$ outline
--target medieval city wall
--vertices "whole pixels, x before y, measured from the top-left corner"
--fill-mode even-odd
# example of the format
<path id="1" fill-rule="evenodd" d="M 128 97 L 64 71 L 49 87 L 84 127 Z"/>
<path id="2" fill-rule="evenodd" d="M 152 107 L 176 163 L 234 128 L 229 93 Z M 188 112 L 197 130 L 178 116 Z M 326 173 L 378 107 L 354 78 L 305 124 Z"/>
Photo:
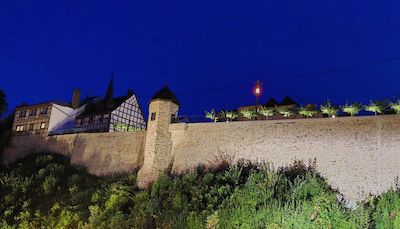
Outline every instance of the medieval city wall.
<path id="1" fill-rule="evenodd" d="M 295 160 L 302 160 L 307 164 L 309 160 L 316 159 L 317 170 L 328 180 L 329 184 L 336 188 L 347 197 L 354 200 L 363 198 L 369 193 L 377 194 L 388 189 L 394 182 L 396 176 L 400 175 L 400 116 L 392 115 L 379 116 L 324 118 L 264 121 L 250 121 L 221 123 L 172 124 L 169 129 L 172 137 L 173 172 L 182 173 L 201 165 L 211 166 L 224 159 L 229 158 L 235 160 L 244 159 L 259 162 L 271 162 L 274 168 L 291 164 Z"/>
<path id="2" fill-rule="evenodd" d="M 14 137 L 10 148 L 6 149 L 3 162 L 10 163 L 32 152 L 53 152 L 69 156 L 72 164 L 86 166 L 91 174 L 106 175 L 125 172 L 140 169 L 146 156 L 149 163 L 146 167 L 153 166 L 153 170 L 158 170 L 157 161 L 169 159 L 174 173 L 183 173 L 191 170 L 200 165 L 212 166 L 227 158 L 236 161 L 242 159 L 254 161 L 271 163 L 274 168 L 290 165 L 295 160 L 303 160 L 306 164 L 310 160 L 316 160 L 317 170 L 328 180 L 329 184 L 336 188 L 349 199 L 361 199 L 370 193 L 377 194 L 386 190 L 394 184 L 396 176 L 400 176 L 400 116 L 394 115 L 327 118 L 297 119 L 291 120 L 241 121 L 225 123 L 202 123 L 186 124 L 182 123 L 169 125 L 169 133 L 164 136 L 170 138 L 170 143 L 166 144 L 164 137 L 158 144 L 157 152 L 145 156 L 144 146 L 146 139 L 150 140 L 154 138 L 158 132 L 146 133 L 146 131 L 117 133 L 92 133 L 63 135 L 47 137 L 35 136 Z M 140 177 L 143 182 L 154 179 L 152 173 L 141 172 L 150 175 Z"/>
<path id="3" fill-rule="evenodd" d="M 95 133 L 70 134 L 46 137 L 38 136 L 22 136 L 14 137 L 9 148 L 6 149 L 3 156 L 3 162 L 7 164 L 12 162 L 25 156 L 32 153 L 49 152 L 60 154 L 70 157 L 72 164 L 86 167 L 90 173 L 97 175 L 104 175 L 117 174 L 137 170 L 142 166 L 143 158 L 145 131 L 140 131 L 136 132 Z"/>

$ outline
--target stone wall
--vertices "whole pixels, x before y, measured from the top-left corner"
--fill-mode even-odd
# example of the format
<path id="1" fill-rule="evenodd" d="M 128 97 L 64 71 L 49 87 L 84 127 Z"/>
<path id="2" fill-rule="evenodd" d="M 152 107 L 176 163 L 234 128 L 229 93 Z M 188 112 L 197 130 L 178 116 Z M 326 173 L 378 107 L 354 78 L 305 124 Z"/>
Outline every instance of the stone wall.
<path id="1" fill-rule="evenodd" d="M 147 127 L 153 131 L 146 136 L 146 132 L 76 134 L 47 137 L 35 136 L 27 136 L 15 137 L 10 148 L 5 150 L 4 162 L 10 163 L 32 152 L 44 151 L 62 154 L 70 157 L 72 164 L 86 166 L 91 174 L 102 175 L 120 173 L 140 169 L 138 183 L 149 184 L 171 161 L 173 173 L 183 173 L 202 165 L 211 166 L 226 157 L 231 158 L 234 162 L 240 159 L 271 163 L 276 168 L 292 164 L 294 160 L 301 160 L 305 162 L 316 159 L 317 170 L 328 180 L 329 184 L 336 188 L 348 198 L 354 200 L 361 199 L 370 193 L 377 194 L 386 190 L 393 185 L 396 177 L 400 175 L 400 116 L 394 115 L 357 117 L 324 118 L 260 121 L 244 121 L 221 123 L 169 124 L 170 112 L 165 115 L 157 107 L 158 115 L 163 118 L 162 125 L 156 120 Z M 148 154 L 144 156 L 145 140 Z M 175 111 L 176 107 L 161 110 Z"/>
<path id="2" fill-rule="evenodd" d="M 106 175 L 122 173 L 137 170 L 143 165 L 143 152 L 145 131 L 139 132 L 91 133 L 74 134 L 45 137 L 39 136 L 24 136 L 14 137 L 9 148 L 6 149 L 3 156 L 3 162 L 8 164 L 33 152 L 49 152 L 61 154 L 71 158 L 71 164 L 85 166 L 90 173 L 97 175 Z"/>
<path id="3" fill-rule="evenodd" d="M 229 157 L 236 161 L 240 159 L 246 159 L 259 162 L 263 161 L 272 163 L 275 168 L 291 164 L 296 159 L 306 161 L 316 159 L 317 169 L 328 181 L 333 187 L 338 188 L 340 192 L 350 199 L 362 199 L 369 193 L 376 194 L 388 189 L 394 182 L 396 176 L 400 175 L 400 116 L 392 115 L 379 116 L 324 118 L 264 121 L 251 121 L 220 123 L 172 124 L 169 128 L 172 138 L 173 173 L 181 173 L 194 168 L 201 164 L 209 166 L 224 157 Z"/>

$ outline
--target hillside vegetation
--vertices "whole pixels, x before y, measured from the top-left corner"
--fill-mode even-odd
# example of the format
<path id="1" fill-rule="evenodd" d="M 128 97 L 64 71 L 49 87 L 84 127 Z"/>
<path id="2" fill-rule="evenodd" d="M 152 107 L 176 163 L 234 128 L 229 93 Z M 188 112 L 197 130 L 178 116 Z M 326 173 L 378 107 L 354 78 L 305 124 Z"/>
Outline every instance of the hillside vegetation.
<path id="1" fill-rule="evenodd" d="M 391 190 L 377 198 L 371 198 L 353 210 L 345 208 L 343 204 L 337 201 L 337 192 L 329 188 L 327 184 L 313 169 L 297 162 L 293 166 L 274 172 L 246 163 L 242 163 L 236 166 L 221 166 L 218 170 L 205 172 L 202 168 L 183 176 L 163 176 L 148 190 L 139 190 L 136 185 L 136 173 L 110 178 L 101 178 L 90 175 L 83 169 L 70 166 L 69 159 L 62 156 L 41 154 L 30 156 L 8 167 L 0 169 L 0 218 L 1 228 L 400 228 L 400 191 Z"/>

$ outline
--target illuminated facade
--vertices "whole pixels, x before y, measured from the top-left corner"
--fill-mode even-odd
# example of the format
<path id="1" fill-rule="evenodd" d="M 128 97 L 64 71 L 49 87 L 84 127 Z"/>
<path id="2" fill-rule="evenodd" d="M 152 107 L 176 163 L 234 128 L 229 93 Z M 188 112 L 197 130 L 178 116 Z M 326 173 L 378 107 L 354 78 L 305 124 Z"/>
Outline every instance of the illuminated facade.
<path id="1" fill-rule="evenodd" d="M 141 109 L 136 96 L 130 89 L 127 94 L 128 95 L 115 98 L 113 98 L 113 81 L 111 80 L 108 86 L 105 99 L 87 104 L 85 111 L 76 118 L 75 123 L 75 132 L 120 132 L 141 130 L 146 128 L 146 123 Z"/>

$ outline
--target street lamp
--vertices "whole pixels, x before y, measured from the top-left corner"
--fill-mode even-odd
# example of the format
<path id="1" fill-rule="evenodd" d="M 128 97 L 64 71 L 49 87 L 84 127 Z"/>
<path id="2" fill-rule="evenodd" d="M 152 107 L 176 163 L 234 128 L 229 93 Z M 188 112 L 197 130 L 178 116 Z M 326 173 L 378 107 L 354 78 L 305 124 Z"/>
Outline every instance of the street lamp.
<path id="1" fill-rule="evenodd" d="M 256 97 L 256 113 L 258 113 L 258 109 L 259 97 L 261 95 L 262 91 L 262 84 L 258 79 L 256 83 L 256 84 L 253 90 L 253 92 Z"/>

